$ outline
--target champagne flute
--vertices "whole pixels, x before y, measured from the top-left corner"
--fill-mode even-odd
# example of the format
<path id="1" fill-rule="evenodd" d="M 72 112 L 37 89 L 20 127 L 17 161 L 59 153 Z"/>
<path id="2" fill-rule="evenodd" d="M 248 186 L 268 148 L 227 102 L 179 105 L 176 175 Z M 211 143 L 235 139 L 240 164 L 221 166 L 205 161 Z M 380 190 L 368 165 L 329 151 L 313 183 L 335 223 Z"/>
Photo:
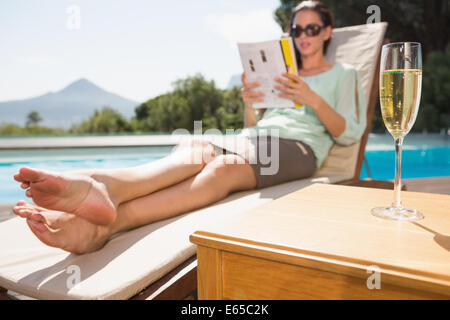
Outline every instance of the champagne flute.
<path id="1" fill-rule="evenodd" d="M 374 208 L 370 211 L 374 216 L 394 220 L 401 220 L 405 221 L 422 219 L 423 215 L 415 209 L 407 209 L 402 206 L 401 199 L 401 162 L 402 146 L 403 140 L 413 126 L 417 116 L 421 94 L 422 76 L 422 66 L 421 47 L 420 43 L 410 42 L 400 42 L 384 45 L 382 48 L 380 66 L 380 102 L 383 120 L 386 127 L 395 140 L 395 169 L 394 200 L 390 207 L 380 207 Z"/>

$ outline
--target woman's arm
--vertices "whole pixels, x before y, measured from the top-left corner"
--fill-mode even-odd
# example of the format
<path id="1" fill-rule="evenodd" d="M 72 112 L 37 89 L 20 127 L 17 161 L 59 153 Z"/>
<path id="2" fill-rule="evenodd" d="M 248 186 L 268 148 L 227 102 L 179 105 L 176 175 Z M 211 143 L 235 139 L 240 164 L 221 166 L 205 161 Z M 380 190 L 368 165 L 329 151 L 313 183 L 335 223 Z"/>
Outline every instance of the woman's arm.
<path id="1" fill-rule="evenodd" d="M 316 97 L 312 97 L 313 102 L 309 105 L 314 111 L 316 115 L 321 121 L 324 125 L 330 134 L 335 138 L 339 137 L 345 130 L 346 126 L 346 122 L 344 118 L 340 115 L 332 108 L 328 104 L 322 97 L 314 93 Z"/>
<path id="2" fill-rule="evenodd" d="M 307 105 L 313 109 L 317 116 L 321 121 L 329 132 L 334 138 L 338 137 L 345 131 L 346 123 L 345 119 L 332 108 L 328 104 L 323 98 L 310 89 L 306 82 L 297 76 L 285 73 L 282 75 L 294 81 L 292 81 L 276 78 L 276 81 L 284 86 L 276 86 L 274 87 L 282 92 L 279 96 L 291 99 L 301 104 Z"/>
<path id="3" fill-rule="evenodd" d="M 245 104 L 244 111 L 244 128 L 245 128 L 257 125 L 258 120 L 255 113 L 255 109 L 253 108 L 251 104 Z"/>
<path id="4" fill-rule="evenodd" d="M 258 82 L 246 83 L 245 73 L 243 73 L 241 78 L 243 85 L 241 92 L 245 107 L 244 108 L 244 128 L 254 126 L 258 123 L 258 119 L 255 113 L 255 109 L 253 107 L 253 102 L 260 102 L 264 101 L 264 93 L 255 91 L 252 90 L 260 85 Z M 261 118 L 266 109 L 257 109 L 256 111 L 259 115 Z"/>

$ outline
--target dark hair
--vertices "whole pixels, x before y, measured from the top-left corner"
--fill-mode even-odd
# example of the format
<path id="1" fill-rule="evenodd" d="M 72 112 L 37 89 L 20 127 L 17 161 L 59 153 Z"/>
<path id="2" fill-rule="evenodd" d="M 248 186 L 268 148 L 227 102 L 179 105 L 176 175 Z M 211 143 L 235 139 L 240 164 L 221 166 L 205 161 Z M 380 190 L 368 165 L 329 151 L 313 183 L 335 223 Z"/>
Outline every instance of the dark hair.
<path id="1" fill-rule="evenodd" d="M 334 21 L 333 14 L 322 2 L 318 1 L 301 1 L 292 11 L 289 21 L 288 32 L 290 36 L 294 39 L 293 30 L 292 26 L 295 21 L 296 16 L 298 12 L 306 10 L 310 10 L 316 12 L 319 16 L 324 26 L 325 27 L 329 26 L 333 27 Z M 297 48 L 294 41 L 294 48 L 297 62 L 299 69 L 301 66 L 301 56 L 300 52 Z M 331 41 L 331 35 L 330 38 L 325 41 L 323 47 L 323 54 L 326 54 L 328 48 Z"/>

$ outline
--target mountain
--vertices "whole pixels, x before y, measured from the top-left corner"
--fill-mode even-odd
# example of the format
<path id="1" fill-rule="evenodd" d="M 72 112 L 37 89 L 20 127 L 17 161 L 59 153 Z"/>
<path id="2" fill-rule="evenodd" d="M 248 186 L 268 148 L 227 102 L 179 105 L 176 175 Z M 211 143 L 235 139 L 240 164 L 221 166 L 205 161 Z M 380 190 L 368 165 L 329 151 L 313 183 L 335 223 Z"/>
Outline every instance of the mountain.
<path id="1" fill-rule="evenodd" d="M 38 124 L 49 127 L 60 127 L 67 128 L 86 119 L 92 115 L 95 109 L 100 109 L 105 106 L 109 106 L 128 118 L 134 115 L 134 109 L 139 103 L 127 99 L 103 89 L 86 79 L 81 79 L 72 83 L 58 92 L 50 92 L 30 99 L 0 102 L 0 122 L 14 123 L 21 125 L 25 124 L 27 115 L 33 110 L 37 111 L 43 120 Z"/>

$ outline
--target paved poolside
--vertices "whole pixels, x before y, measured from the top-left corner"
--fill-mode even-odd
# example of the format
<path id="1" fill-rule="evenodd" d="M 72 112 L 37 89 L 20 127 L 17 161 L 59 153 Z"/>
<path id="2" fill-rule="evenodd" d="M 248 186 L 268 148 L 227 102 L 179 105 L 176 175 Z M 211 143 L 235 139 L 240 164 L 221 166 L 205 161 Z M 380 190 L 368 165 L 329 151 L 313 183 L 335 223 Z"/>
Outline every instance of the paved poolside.
<path id="1" fill-rule="evenodd" d="M 14 205 L 1 205 L 0 203 L 0 222 L 7 220 L 13 217 L 14 217 L 14 215 L 11 210 L 13 206 Z"/>
<path id="2" fill-rule="evenodd" d="M 187 135 L 139 135 L 127 136 L 129 135 L 119 136 L 115 135 L 113 136 L 75 136 L 47 137 L 28 137 L 20 138 L 16 137 L 8 138 L 0 138 L 0 150 L 29 149 L 52 148 L 79 148 L 102 147 L 110 147 L 153 146 L 172 146 L 178 144 L 181 139 Z"/>

